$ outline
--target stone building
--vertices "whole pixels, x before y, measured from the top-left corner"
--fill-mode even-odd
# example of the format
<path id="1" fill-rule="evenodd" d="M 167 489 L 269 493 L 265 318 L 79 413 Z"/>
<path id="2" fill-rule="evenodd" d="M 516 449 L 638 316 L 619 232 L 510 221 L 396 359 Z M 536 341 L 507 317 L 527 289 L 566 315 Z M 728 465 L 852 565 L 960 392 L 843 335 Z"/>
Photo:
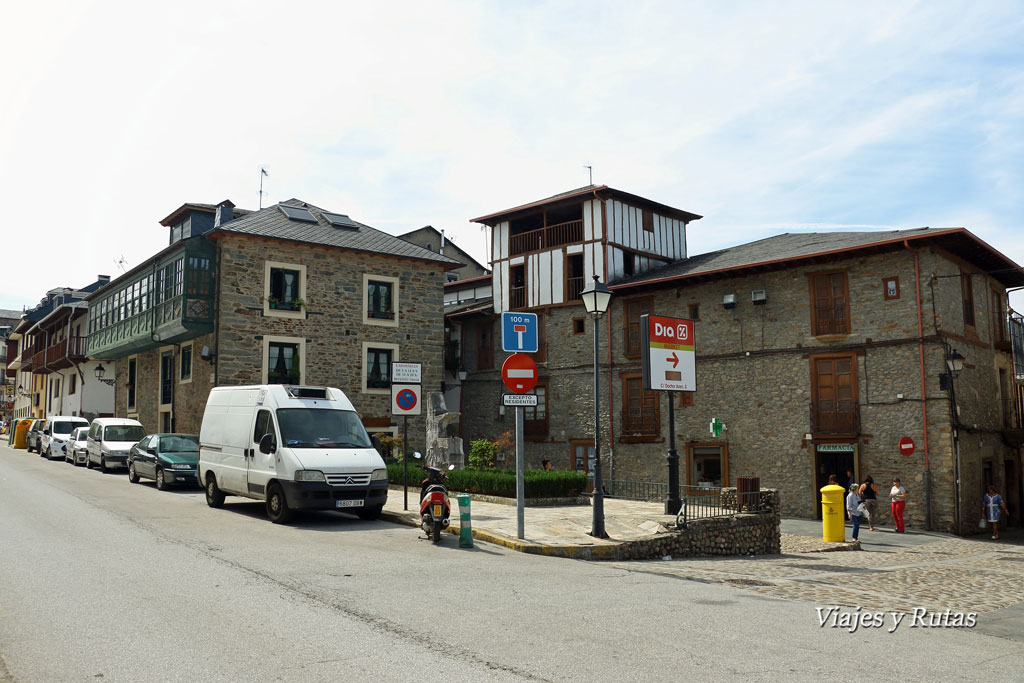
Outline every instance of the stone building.
<path id="1" fill-rule="evenodd" d="M 400 238 L 422 247 L 434 253 L 441 254 L 458 261 L 461 265 L 446 272 L 446 281 L 450 283 L 457 281 L 480 277 L 489 274 L 489 270 L 478 262 L 467 252 L 452 241 L 444 232 L 429 225 L 422 228 L 399 235 Z"/>
<path id="2" fill-rule="evenodd" d="M 337 386 L 349 396 L 370 432 L 396 434 L 390 413 L 389 362 L 422 362 L 424 383 L 441 384 L 443 327 L 442 302 L 445 271 L 459 263 L 348 218 L 294 199 L 254 212 L 239 210 L 226 200 L 218 205 L 184 204 L 160 222 L 172 233 L 170 245 L 89 298 L 93 314 L 89 334 L 89 355 L 116 362 L 116 415 L 139 418 L 147 430 L 198 433 L 209 389 L 215 386 L 278 383 Z M 423 434 L 422 418 L 411 420 L 410 433 Z"/>
<path id="3" fill-rule="evenodd" d="M 885 495 L 892 477 L 900 476 L 908 492 L 908 524 L 969 534 L 976 528 L 984 485 L 997 484 L 1020 523 L 1022 418 L 1022 368 L 1015 368 L 1011 339 L 1021 335 L 1020 317 L 1007 314 L 1006 288 L 1024 285 L 1024 270 L 962 228 L 860 233 L 788 234 L 687 258 L 685 231 L 694 214 L 674 213 L 606 187 L 588 188 L 477 219 L 493 228 L 494 303 L 460 318 L 464 331 L 463 363 L 470 373 L 463 385 L 463 438 L 491 438 L 513 426 L 512 415 L 500 409 L 502 353 L 496 314 L 503 310 L 529 310 L 540 314 L 538 408 L 526 410 L 527 457 L 533 467 L 546 457 L 557 467 L 590 471 L 593 451 L 593 319 L 587 317 L 571 277 L 599 275 L 614 291 L 609 312 L 599 320 L 602 466 L 608 492 L 626 496 L 667 490 L 668 400 L 673 401 L 681 484 L 697 487 L 735 485 L 736 476 L 760 476 L 762 486 L 779 489 L 784 514 L 811 518 L 820 514 L 818 489 L 835 473 L 844 484 L 848 468 L 859 481 L 871 474 Z M 672 394 L 643 389 L 639 324 L 645 312 L 695 320 L 697 392 Z M 582 212 L 584 231 L 563 224 Z M 947 361 L 963 356 L 963 370 L 950 372 Z M 726 425 L 718 437 L 708 430 L 713 418 Z M 902 436 L 914 440 L 913 453 L 900 451 Z M 583 269 L 571 266 L 570 257 L 583 253 Z"/>

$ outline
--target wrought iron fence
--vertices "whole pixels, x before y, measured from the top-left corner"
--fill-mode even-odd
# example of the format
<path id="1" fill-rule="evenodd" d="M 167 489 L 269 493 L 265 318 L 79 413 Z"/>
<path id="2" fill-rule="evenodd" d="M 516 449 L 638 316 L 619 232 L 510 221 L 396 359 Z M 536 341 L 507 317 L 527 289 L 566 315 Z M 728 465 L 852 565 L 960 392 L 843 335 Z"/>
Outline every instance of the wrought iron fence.
<path id="1" fill-rule="evenodd" d="M 623 480 L 611 480 L 606 483 L 606 488 L 609 496 L 631 500 L 646 501 L 655 501 L 667 499 L 668 485 L 663 483 Z"/>
<path id="2" fill-rule="evenodd" d="M 740 490 L 736 488 L 726 488 L 680 485 L 679 492 L 681 506 L 677 521 L 681 524 L 698 519 L 727 517 L 743 512 L 762 512 L 760 490 Z M 609 497 L 651 502 L 667 500 L 669 487 L 664 483 L 612 479 L 606 483 L 606 493 Z"/>

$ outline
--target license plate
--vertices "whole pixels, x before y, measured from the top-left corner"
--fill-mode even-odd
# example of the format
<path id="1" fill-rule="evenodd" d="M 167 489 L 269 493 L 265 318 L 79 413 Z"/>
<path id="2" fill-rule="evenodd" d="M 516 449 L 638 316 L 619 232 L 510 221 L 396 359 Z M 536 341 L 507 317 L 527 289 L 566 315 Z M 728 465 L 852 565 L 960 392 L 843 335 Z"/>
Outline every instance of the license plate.
<path id="1" fill-rule="evenodd" d="M 336 500 L 336 508 L 357 507 L 363 507 L 363 500 Z"/>
<path id="2" fill-rule="evenodd" d="M 442 514 L 442 505 L 436 504 L 433 507 L 433 516 L 436 518 L 441 518 Z"/>

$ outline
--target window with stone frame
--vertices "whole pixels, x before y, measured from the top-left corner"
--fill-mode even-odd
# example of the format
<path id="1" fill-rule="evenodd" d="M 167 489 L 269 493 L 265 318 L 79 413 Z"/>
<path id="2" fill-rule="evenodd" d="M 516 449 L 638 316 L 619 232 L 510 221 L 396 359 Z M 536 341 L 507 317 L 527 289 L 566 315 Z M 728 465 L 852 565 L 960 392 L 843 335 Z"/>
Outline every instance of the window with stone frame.
<path id="1" fill-rule="evenodd" d="M 812 331 L 814 336 L 850 334 L 850 326 L 847 275 L 846 271 L 816 273 L 810 275 Z"/>
<path id="2" fill-rule="evenodd" d="M 390 365 L 393 359 L 393 350 L 389 348 L 368 347 L 366 355 L 366 389 L 388 389 L 390 385 Z"/>
<path id="3" fill-rule="evenodd" d="M 267 348 L 267 384 L 301 384 L 300 344 L 292 342 L 270 341 Z"/>
<path id="4" fill-rule="evenodd" d="M 621 440 L 625 442 L 633 442 L 652 441 L 660 437 L 660 429 L 659 392 L 643 390 L 642 377 L 639 372 L 621 374 L 622 390 L 622 427 Z"/>
<path id="5" fill-rule="evenodd" d="M 270 278 L 268 303 L 271 310 L 301 311 L 302 304 L 300 290 L 301 271 L 295 269 L 276 267 L 270 267 Z"/>
<path id="6" fill-rule="evenodd" d="M 533 390 L 529 393 L 537 396 L 537 406 L 527 406 L 523 407 L 524 431 L 524 438 L 533 441 L 547 439 L 549 431 L 547 404 L 548 400 L 548 384 L 547 379 L 540 379 Z"/>
<path id="7" fill-rule="evenodd" d="M 185 383 L 191 381 L 192 375 L 192 359 L 193 345 L 189 343 L 181 346 L 179 360 L 179 382 Z"/>
<path id="8" fill-rule="evenodd" d="M 371 279 L 368 280 L 366 297 L 367 303 L 366 317 L 377 320 L 394 320 L 395 310 L 393 303 L 394 293 L 394 283 Z"/>
<path id="9" fill-rule="evenodd" d="M 136 410 L 136 391 L 137 359 L 133 357 L 128 359 L 127 364 L 126 401 L 126 408 L 129 410 Z"/>
<path id="10" fill-rule="evenodd" d="M 645 314 L 651 314 L 653 303 L 653 297 L 640 297 L 625 301 L 624 307 L 624 356 L 634 358 L 639 357 L 641 353 L 641 316 Z"/>

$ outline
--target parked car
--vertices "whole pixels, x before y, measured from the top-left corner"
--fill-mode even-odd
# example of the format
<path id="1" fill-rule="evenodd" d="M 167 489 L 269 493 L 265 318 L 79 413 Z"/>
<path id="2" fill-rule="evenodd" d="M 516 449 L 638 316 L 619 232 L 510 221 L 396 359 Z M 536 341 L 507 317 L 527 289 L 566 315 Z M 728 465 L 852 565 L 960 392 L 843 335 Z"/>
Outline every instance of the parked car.
<path id="1" fill-rule="evenodd" d="M 145 432 L 140 422 L 134 419 L 118 418 L 96 418 L 90 426 L 88 438 L 86 467 L 91 468 L 95 464 L 105 471 L 112 467 L 127 468 L 128 458 L 131 448 L 145 436 Z"/>
<path id="2" fill-rule="evenodd" d="M 41 441 L 42 431 L 45 425 L 46 419 L 34 419 L 29 429 L 26 438 L 26 447 L 29 452 L 35 451 L 41 453 Z"/>
<path id="3" fill-rule="evenodd" d="M 40 454 L 48 459 L 59 458 L 66 459 L 66 448 L 72 432 L 75 428 L 89 426 L 89 421 L 81 417 L 69 416 L 54 416 L 47 419 L 42 432 L 40 444 Z"/>
<path id="4" fill-rule="evenodd" d="M 75 428 L 70 437 L 65 452 L 65 460 L 75 465 L 85 465 L 87 458 L 88 437 L 89 425 Z"/>
<path id="5" fill-rule="evenodd" d="M 138 483 L 141 478 L 155 479 L 157 489 L 162 490 L 171 485 L 198 485 L 199 435 L 177 433 L 149 434 L 131 449 L 128 462 L 128 475 L 130 483 Z"/>

